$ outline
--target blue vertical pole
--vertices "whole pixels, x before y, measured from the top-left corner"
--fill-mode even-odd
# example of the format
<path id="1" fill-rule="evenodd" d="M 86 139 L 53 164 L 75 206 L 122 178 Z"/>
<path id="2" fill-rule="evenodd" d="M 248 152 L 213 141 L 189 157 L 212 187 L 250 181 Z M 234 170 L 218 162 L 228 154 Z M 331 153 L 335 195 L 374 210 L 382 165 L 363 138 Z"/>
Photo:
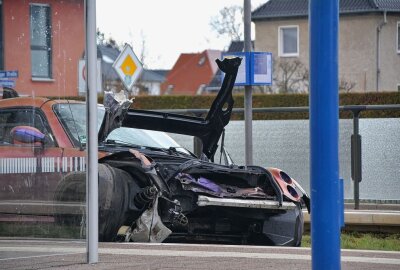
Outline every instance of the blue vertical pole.
<path id="1" fill-rule="evenodd" d="M 312 250 L 312 269 L 340 269 L 340 262 L 339 183 L 338 138 L 338 124 L 339 120 L 338 99 L 338 40 L 339 0 L 310 0 L 309 9 L 310 55 L 310 148 L 311 202 L 311 228 Z"/>

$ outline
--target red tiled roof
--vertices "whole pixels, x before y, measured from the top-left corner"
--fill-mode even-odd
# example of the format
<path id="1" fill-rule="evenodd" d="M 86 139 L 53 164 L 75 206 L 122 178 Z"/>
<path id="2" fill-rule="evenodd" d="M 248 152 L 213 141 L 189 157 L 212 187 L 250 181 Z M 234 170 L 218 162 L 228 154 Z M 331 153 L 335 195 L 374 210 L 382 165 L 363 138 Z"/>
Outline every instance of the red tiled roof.
<path id="1" fill-rule="evenodd" d="M 162 91 L 165 92 L 171 84 L 174 87 L 170 94 L 181 95 L 195 95 L 197 91 L 202 84 L 209 84 L 217 70 L 215 62 L 216 58 L 220 57 L 221 52 L 214 50 L 206 50 L 201 53 L 185 53 L 180 55 L 180 56 L 171 70 L 167 75 L 166 80 L 162 85 Z"/>

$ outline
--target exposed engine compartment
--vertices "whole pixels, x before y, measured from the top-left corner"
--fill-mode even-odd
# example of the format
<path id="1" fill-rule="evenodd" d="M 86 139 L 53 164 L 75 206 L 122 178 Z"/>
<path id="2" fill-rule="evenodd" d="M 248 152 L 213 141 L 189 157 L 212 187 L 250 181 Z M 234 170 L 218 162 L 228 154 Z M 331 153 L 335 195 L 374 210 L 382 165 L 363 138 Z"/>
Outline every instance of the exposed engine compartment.
<path id="1" fill-rule="evenodd" d="M 109 154 L 99 160 L 99 223 L 100 241 L 137 241 L 141 242 L 196 241 L 231 243 L 244 243 L 270 245 L 300 245 L 303 229 L 302 202 L 309 208 L 309 197 L 296 181 L 279 169 L 254 166 L 238 166 L 228 162 L 224 166 L 213 162 L 220 137 L 229 121 L 234 103 L 232 92 L 241 59 L 237 58 L 229 59 L 215 60 L 225 76 L 221 87 L 205 118 L 152 111 L 130 109 L 131 100 L 118 101 L 111 95 L 104 99 L 106 112 L 99 134 L 99 139 L 102 143 L 100 150 Z M 108 140 L 108 135 L 119 127 L 155 131 L 169 132 L 183 135 L 196 136 L 202 142 L 202 152 L 200 156 L 178 154 L 175 147 L 150 146 L 146 143 L 127 143 L 119 138 Z M 56 199 L 61 201 L 84 200 L 85 175 L 72 174 L 62 179 Z"/>
<path id="2" fill-rule="evenodd" d="M 190 159 L 176 161 L 151 158 L 135 150 L 128 152 L 120 152 L 100 160 L 103 165 L 129 174 L 131 180 L 127 180 L 129 191 L 125 220 L 119 220 L 126 228 L 118 233 L 118 238 L 130 241 L 159 239 L 177 242 L 182 241 L 234 243 L 277 244 L 263 233 L 264 221 L 295 212 L 301 209 L 300 202 L 292 202 L 283 196 L 276 181 L 270 172 L 261 167 L 252 166 L 245 169 L 237 166 L 226 166 Z M 143 219 L 150 221 L 149 216 L 157 217 L 158 228 L 165 226 L 164 230 L 168 230 L 167 236 L 159 237 L 150 237 L 138 236 L 137 227 L 143 223 Z M 152 224 L 147 224 L 148 229 L 142 231 L 142 234 L 151 233 Z"/>

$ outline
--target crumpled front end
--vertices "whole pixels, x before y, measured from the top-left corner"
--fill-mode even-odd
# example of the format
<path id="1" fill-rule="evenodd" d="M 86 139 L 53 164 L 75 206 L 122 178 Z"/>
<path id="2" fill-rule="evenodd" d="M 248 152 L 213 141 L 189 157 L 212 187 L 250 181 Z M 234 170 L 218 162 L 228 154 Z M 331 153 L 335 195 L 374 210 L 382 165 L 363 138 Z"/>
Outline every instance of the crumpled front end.
<path id="1" fill-rule="evenodd" d="M 228 167 L 196 160 L 189 160 L 185 163 L 178 164 L 170 161 L 158 161 L 149 157 L 138 151 L 134 150 L 130 152 L 135 157 L 123 160 L 118 156 L 118 162 L 113 162 L 112 157 L 108 157 L 108 163 L 112 166 L 119 166 L 129 173 L 129 165 L 137 169 L 140 165 L 146 178 L 139 181 L 143 184 L 140 190 L 131 193 L 135 195 L 129 199 L 136 208 L 142 210 L 137 212 L 129 230 L 120 230 L 119 238 L 125 241 L 154 242 L 195 242 L 237 244 L 280 245 L 299 246 L 303 229 L 303 219 L 300 201 L 291 199 L 283 193 L 273 174 L 263 168 L 254 166 L 245 168 Z M 148 195 L 151 188 L 153 196 Z"/>

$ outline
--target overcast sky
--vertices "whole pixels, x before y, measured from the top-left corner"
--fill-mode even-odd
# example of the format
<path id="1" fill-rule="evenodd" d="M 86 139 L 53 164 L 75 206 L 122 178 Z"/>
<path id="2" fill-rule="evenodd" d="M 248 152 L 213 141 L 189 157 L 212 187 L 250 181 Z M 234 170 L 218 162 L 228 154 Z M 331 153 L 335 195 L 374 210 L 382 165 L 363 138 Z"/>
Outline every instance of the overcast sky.
<path id="1" fill-rule="evenodd" d="M 170 69 L 173 65 L 181 53 L 185 53 L 200 52 L 206 49 L 216 49 L 221 50 L 229 45 L 229 39 L 218 37 L 216 33 L 211 28 L 209 24 L 211 17 L 218 15 L 219 11 L 226 6 L 239 5 L 243 6 L 244 0 L 149 0 L 142 1 L 135 0 L 97 0 L 97 27 L 108 37 L 112 37 L 119 43 L 127 42 L 133 44 L 133 48 L 135 52 L 139 57 L 142 47 L 142 40 L 145 40 L 145 49 L 146 55 L 145 62 L 150 69 Z M 268 1 L 266 0 L 251 0 L 253 9 Z"/>

